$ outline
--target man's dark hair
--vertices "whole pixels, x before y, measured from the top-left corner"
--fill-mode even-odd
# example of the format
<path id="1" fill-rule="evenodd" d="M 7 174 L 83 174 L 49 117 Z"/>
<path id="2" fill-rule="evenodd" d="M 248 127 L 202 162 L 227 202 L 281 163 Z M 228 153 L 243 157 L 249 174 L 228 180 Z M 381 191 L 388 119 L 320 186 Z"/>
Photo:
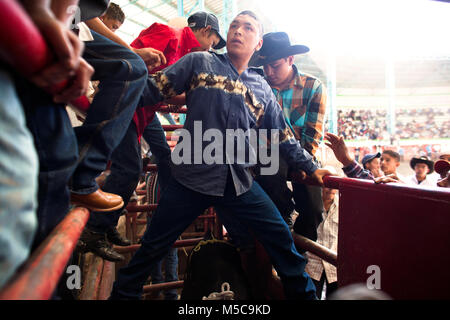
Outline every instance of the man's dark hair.
<path id="1" fill-rule="evenodd" d="M 108 7 L 104 14 L 104 16 L 114 20 L 118 20 L 119 22 L 123 24 L 125 19 L 125 15 L 120 6 L 116 4 L 111 2 Z"/>
<path id="2" fill-rule="evenodd" d="M 256 14 L 252 11 L 248 10 L 245 10 L 241 12 L 236 16 L 245 15 L 247 15 L 251 17 L 257 21 L 259 26 L 259 30 L 261 38 L 262 38 L 263 34 L 264 34 L 264 30 L 263 25 L 261 21 Z"/>
<path id="3" fill-rule="evenodd" d="M 198 31 L 202 29 L 209 27 L 207 26 L 202 26 L 200 27 L 190 27 L 193 32 Z M 217 34 L 219 34 L 214 30 L 212 28 L 209 32 L 208 36 L 209 34 L 209 36 L 214 33 Z"/>
<path id="4" fill-rule="evenodd" d="M 382 154 L 386 154 L 393 158 L 395 158 L 397 162 L 400 162 L 400 157 L 399 153 L 396 152 L 392 150 L 385 150 L 382 153 Z"/>

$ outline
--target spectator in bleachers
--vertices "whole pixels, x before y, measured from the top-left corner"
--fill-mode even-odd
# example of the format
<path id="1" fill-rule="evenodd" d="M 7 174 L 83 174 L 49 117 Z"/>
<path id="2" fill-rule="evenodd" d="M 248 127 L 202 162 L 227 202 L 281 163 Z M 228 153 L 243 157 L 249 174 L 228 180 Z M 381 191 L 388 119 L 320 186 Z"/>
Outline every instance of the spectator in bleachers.
<path id="1" fill-rule="evenodd" d="M 396 115 L 396 130 L 394 134 L 398 139 L 430 139 L 438 137 L 450 137 L 450 120 L 444 119 L 445 112 L 441 109 L 431 108 L 423 108 L 418 110 L 412 109 L 407 109 L 397 110 Z M 387 124 L 386 120 L 387 114 L 386 110 L 376 110 L 375 112 L 371 110 L 338 110 L 338 134 L 343 136 L 347 140 L 383 140 L 387 138 Z"/>
<path id="2" fill-rule="evenodd" d="M 379 153 L 373 154 L 368 154 L 364 156 L 361 162 L 364 168 L 365 169 L 369 170 L 375 178 L 383 176 L 380 170 L 380 161 L 381 153 L 377 152 Z"/>
<path id="3" fill-rule="evenodd" d="M 434 162 L 430 160 L 427 156 L 422 156 L 418 157 L 413 157 L 410 161 L 410 166 L 416 173 L 410 176 L 405 179 L 405 183 L 414 185 L 425 186 L 436 186 L 436 181 L 429 176 L 434 170 Z"/>

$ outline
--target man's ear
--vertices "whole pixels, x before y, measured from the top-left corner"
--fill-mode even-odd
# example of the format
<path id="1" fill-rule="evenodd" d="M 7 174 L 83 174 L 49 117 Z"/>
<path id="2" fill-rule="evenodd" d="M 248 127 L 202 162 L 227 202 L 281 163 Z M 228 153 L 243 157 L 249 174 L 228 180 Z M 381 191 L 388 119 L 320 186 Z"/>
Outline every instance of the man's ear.
<path id="1" fill-rule="evenodd" d="M 263 39 L 261 38 L 258 43 L 255 49 L 255 51 L 259 51 L 261 48 L 263 44 Z"/>
<path id="2" fill-rule="evenodd" d="M 206 35 L 207 32 L 209 34 L 211 31 L 211 26 L 209 25 L 207 26 L 204 28 L 203 27 L 203 31 Z"/>
<path id="3" fill-rule="evenodd" d="M 294 62 L 294 56 L 289 56 L 288 59 L 289 66 L 292 66 Z"/>

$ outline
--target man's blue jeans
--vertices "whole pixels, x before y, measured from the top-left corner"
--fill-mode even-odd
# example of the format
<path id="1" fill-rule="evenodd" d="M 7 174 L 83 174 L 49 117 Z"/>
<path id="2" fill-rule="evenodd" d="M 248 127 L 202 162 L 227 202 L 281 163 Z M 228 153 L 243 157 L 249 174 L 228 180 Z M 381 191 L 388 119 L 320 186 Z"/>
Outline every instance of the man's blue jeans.
<path id="1" fill-rule="evenodd" d="M 114 151 L 111 157 L 111 173 L 106 179 L 105 185 L 103 187 L 103 191 L 119 195 L 123 198 L 125 208 L 128 204 L 129 200 L 137 186 L 142 170 L 142 163 L 140 146 L 137 139 L 137 132 L 134 122 L 131 123 L 120 144 Z M 96 232 L 103 233 L 112 228 L 116 227 L 123 208 L 112 212 L 92 212 L 86 228 Z"/>
<path id="2" fill-rule="evenodd" d="M 124 207 L 126 207 L 132 194 L 138 184 L 140 175 L 142 171 L 142 163 L 140 145 L 138 142 L 136 127 L 133 121 L 132 121 L 126 133 L 118 147 L 116 148 L 111 157 L 111 173 L 107 178 L 103 190 L 115 194 L 120 195 L 124 201 Z M 145 129 L 143 136 L 149 145 L 151 151 L 155 156 L 158 167 L 159 182 L 162 190 L 167 186 L 171 174 L 170 167 L 170 155 L 171 151 L 160 123 L 156 115 L 154 119 Z M 89 229 L 95 232 L 103 233 L 111 228 L 116 227 L 121 214 L 122 208 L 113 212 L 93 212 L 87 225 Z"/>
<path id="3" fill-rule="evenodd" d="M 250 190 L 240 196 L 236 196 L 232 181 L 228 179 L 224 197 L 220 197 L 201 194 L 185 187 L 172 178 L 162 196 L 158 207 L 143 237 L 141 248 L 137 251 L 128 265 L 119 270 L 110 299 L 139 299 L 142 294 L 142 288 L 150 274 L 151 270 L 158 261 L 165 256 L 180 234 L 206 209 L 212 206 L 225 208 L 227 213 L 239 220 L 252 231 L 257 239 L 265 248 L 275 268 L 283 283 L 285 294 L 288 299 L 315 299 L 315 288 L 313 282 L 304 270 L 306 263 L 306 259 L 296 251 L 291 233 L 274 204 L 258 184 L 254 181 Z"/>
<path id="4" fill-rule="evenodd" d="M 87 114 L 86 119 L 82 126 L 75 128 L 79 149 L 79 162 L 72 179 L 71 187 L 72 191 L 78 194 L 89 194 L 99 189 L 95 179 L 105 169 L 113 151 L 120 143 L 130 125 L 133 115 L 143 91 L 147 83 L 148 73 L 146 65 L 140 57 L 131 51 L 92 31 L 94 41 L 85 41 L 85 48 L 83 56 L 96 70 L 91 80 L 100 80 L 99 90 L 96 94 Z"/>
<path id="5" fill-rule="evenodd" d="M 33 240 L 37 227 L 37 219 L 36 215 L 38 182 L 38 158 L 33 143 L 33 138 L 26 126 L 24 111 L 15 91 L 13 79 L 0 67 L 0 179 L 0 288 L 8 281 L 22 263 L 28 258 Z"/>
<path id="6" fill-rule="evenodd" d="M 143 133 L 143 137 L 149 146 L 151 153 L 155 156 L 158 169 L 158 174 L 161 190 L 165 189 L 171 176 L 171 170 L 170 166 L 171 160 L 171 150 L 167 142 L 165 134 L 160 122 L 156 114 L 151 123 L 146 126 Z"/>
<path id="7" fill-rule="evenodd" d="M 38 227 L 35 237 L 33 247 L 38 246 L 66 215 L 69 209 L 70 196 L 68 183 L 76 167 L 78 156 L 78 149 L 75 135 L 64 105 L 54 103 L 52 97 L 20 76 L 15 76 L 17 93 L 25 110 L 27 125 L 34 138 L 34 145 L 39 156 L 38 207 L 37 213 L 38 221 Z"/>
<path id="8" fill-rule="evenodd" d="M 159 261 L 152 269 L 150 275 L 152 280 L 152 284 L 156 284 L 164 282 L 169 282 L 178 281 L 178 248 L 171 248 L 165 258 Z M 165 300 L 177 300 L 178 296 L 177 289 L 164 290 Z M 164 278 L 162 272 L 163 266 L 163 262 L 165 262 L 165 266 L 164 270 L 165 276 Z"/>

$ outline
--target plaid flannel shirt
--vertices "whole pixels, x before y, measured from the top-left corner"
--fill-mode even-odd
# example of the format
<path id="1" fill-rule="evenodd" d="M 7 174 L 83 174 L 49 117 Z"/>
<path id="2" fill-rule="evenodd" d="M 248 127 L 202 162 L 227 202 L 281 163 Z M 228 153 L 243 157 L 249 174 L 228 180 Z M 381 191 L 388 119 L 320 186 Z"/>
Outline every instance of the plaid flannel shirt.
<path id="1" fill-rule="evenodd" d="M 293 65 L 295 76 L 289 86 L 285 89 L 279 90 L 272 88 L 279 104 L 282 108 L 287 122 L 294 132 L 297 139 L 305 150 L 314 156 L 323 137 L 323 126 L 326 109 L 326 89 L 320 81 L 312 76 L 300 73 L 294 64 Z"/>
<path id="2" fill-rule="evenodd" d="M 328 211 L 329 212 L 323 212 L 323 220 L 318 227 L 317 232 L 318 236 L 316 242 L 326 247 L 335 252 L 337 252 L 338 246 L 338 207 L 339 209 L 338 195 L 336 195 L 333 203 Z M 323 272 L 325 272 L 328 283 L 337 282 L 337 271 L 336 267 L 313 254 L 309 252 L 306 253 L 308 260 L 305 270 L 313 280 L 320 281 Z"/>
<path id="3" fill-rule="evenodd" d="M 343 168 L 343 171 L 348 177 L 353 178 L 370 180 L 374 180 L 374 178 L 372 174 L 369 170 L 364 169 L 360 164 L 355 161 L 354 160 L 351 164 Z"/>

